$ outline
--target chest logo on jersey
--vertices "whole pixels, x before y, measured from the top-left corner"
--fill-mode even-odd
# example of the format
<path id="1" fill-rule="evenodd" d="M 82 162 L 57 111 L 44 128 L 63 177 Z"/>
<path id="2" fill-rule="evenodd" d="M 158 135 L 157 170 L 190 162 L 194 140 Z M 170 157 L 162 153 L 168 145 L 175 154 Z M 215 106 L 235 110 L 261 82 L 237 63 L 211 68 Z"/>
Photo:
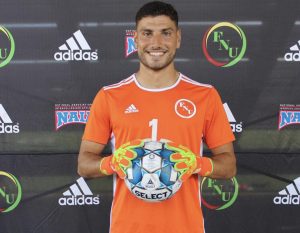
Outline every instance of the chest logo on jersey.
<path id="1" fill-rule="evenodd" d="M 191 101 L 187 99 L 179 99 L 175 104 L 175 111 L 177 115 L 183 118 L 192 118 L 196 113 L 196 108 L 195 104 Z"/>
<path id="2" fill-rule="evenodd" d="M 129 105 L 125 110 L 124 113 L 128 114 L 129 113 L 134 113 L 139 112 L 139 111 L 134 104 Z"/>

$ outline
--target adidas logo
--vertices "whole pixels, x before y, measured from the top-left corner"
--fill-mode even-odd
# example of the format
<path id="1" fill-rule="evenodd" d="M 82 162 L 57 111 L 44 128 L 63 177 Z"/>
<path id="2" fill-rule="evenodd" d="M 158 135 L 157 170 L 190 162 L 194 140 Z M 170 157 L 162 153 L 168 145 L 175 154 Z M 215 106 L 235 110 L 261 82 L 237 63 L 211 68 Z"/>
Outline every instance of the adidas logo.
<path id="1" fill-rule="evenodd" d="M 290 50 L 291 52 L 286 53 L 284 57 L 285 61 L 300 61 L 300 47 L 299 49 L 300 44 L 300 40 L 298 40 L 298 42 L 294 45 L 291 47 L 290 46 Z"/>
<path id="2" fill-rule="evenodd" d="M 125 111 L 124 113 L 130 113 L 139 112 L 139 110 L 134 106 L 136 105 L 131 104 Z"/>
<path id="3" fill-rule="evenodd" d="M 297 177 L 291 184 L 287 185 L 285 189 L 284 189 L 279 192 L 279 196 L 276 196 L 273 200 L 274 204 L 279 205 L 299 205 L 300 203 L 300 177 Z"/>
<path id="4" fill-rule="evenodd" d="M 20 132 L 19 128 L 19 124 L 17 122 L 15 125 L 4 108 L 2 104 L 0 104 L 0 134 L 5 133 L 18 133 Z"/>
<path id="5" fill-rule="evenodd" d="M 81 176 L 79 179 L 77 179 L 76 183 L 70 186 L 69 190 L 68 190 L 63 193 L 63 197 L 59 198 L 58 203 L 62 206 L 66 206 L 66 205 L 70 206 L 87 205 L 98 205 L 100 202 L 99 196 L 95 197 L 85 181 Z"/>
<path id="6" fill-rule="evenodd" d="M 93 61 L 98 60 L 98 51 L 96 50 L 92 53 L 91 48 L 80 30 L 79 30 L 72 34 L 74 35 L 65 41 L 67 42 L 65 43 L 59 47 L 60 52 L 56 52 L 54 55 L 55 60 L 60 61 L 70 61 L 74 60 L 79 61 L 85 60 L 86 61 Z"/>
<path id="7" fill-rule="evenodd" d="M 227 116 L 229 122 L 231 126 L 233 132 L 238 132 L 236 133 L 242 132 L 242 122 L 238 123 L 235 122 L 237 122 L 230 109 L 227 103 L 224 103 L 223 106 Z"/>

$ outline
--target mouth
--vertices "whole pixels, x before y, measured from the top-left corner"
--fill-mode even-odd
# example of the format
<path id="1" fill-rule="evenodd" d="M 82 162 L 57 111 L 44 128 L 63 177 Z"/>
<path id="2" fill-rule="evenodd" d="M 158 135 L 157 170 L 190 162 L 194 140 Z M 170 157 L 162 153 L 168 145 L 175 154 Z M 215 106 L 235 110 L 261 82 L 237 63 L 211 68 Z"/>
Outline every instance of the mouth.
<path id="1" fill-rule="evenodd" d="M 164 55 L 167 51 L 147 51 L 147 53 L 151 56 L 156 57 L 160 57 Z"/>

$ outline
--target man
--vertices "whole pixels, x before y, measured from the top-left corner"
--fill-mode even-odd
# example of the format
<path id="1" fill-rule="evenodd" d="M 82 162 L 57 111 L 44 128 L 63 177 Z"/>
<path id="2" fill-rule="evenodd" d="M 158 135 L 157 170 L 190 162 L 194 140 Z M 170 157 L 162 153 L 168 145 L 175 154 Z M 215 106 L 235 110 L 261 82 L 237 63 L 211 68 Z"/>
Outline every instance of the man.
<path id="1" fill-rule="evenodd" d="M 181 33 L 178 27 L 178 18 L 176 10 L 169 4 L 161 2 L 152 2 L 145 4 L 136 14 L 136 32 L 134 37 L 140 61 L 140 66 L 138 72 L 118 83 L 101 88 L 94 100 L 84 134 L 78 160 L 78 171 L 81 176 L 88 177 L 98 177 L 114 174 L 114 199 L 112 205 L 110 233 L 204 233 L 203 217 L 201 209 L 199 180 L 201 176 L 208 176 L 214 178 L 229 178 L 234 176 L 236 172 L 236 161 L 232 144 L 234 138 L 219 96 L 217 92 L 212 86 L 199 83 L 188 78 L 175 69 L 174 60 L 176 50 L 180 47 Z M 151 203 L 140 200 L 129 192 L 123 179 L 126 175 L 125 171 L 131 164 L 130 160 L 134 157 L 131 148 L 139 144 L 144 138 L 151 138 L 155 140 L 165 139 L 174 143 L 169 143 L 178 152 L 172 157 L 176 163 L 175 168 L 180 172 L 183 183 L 179 191 L 170 199 L 157 203 Z M 107 157 L 100 156 L 102 151 L 109 140 L 112 141 L 113 147 L 118 149 L 113 154 Z M 212 155 L 210 158 L 202 156 L 203 140 L 211 150 Z M 186 149 L 187 153 L 183 152 L 182 148 Z"/>

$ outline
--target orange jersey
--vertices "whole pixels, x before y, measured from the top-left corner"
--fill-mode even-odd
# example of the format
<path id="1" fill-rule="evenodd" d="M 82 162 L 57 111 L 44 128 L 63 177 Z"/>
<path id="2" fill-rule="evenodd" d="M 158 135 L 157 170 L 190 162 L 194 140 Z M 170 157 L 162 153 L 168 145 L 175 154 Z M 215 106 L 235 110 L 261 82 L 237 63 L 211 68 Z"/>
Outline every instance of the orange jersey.
<path id="1" fill-rule="evenodd" d="M 196 82 L 180 74 L 179 78 L 175 84 L 167 88 L 159 89 L 147 89 L 139 85 L 134 75 L 116 84 L 104 87 L 98 93 L 93 102 L 84 134 L 82 139 L 104 144 L 111 140 L 115 148 L 129 141 L 136 139 L 143 139 L 150 138 L 157 141 L 164 139 L 179 143 L 191 149 L 195 154 L 202 156 L 203 141 L 211 149 L 233 141 L 234 137 L 220 98 L 217 92 L 212 86 Z M 152 203 L 141 200 L 131 194 L 124 181 L 118 178 L 114 179 L 114 199 L 112 204 L 110 233 L 204 233 L 203 217 L 201 209 L 201 198 L 198 175 L 194 175 L 183 183 L 179 191 L 170 199 L 156 203 Z"/>

